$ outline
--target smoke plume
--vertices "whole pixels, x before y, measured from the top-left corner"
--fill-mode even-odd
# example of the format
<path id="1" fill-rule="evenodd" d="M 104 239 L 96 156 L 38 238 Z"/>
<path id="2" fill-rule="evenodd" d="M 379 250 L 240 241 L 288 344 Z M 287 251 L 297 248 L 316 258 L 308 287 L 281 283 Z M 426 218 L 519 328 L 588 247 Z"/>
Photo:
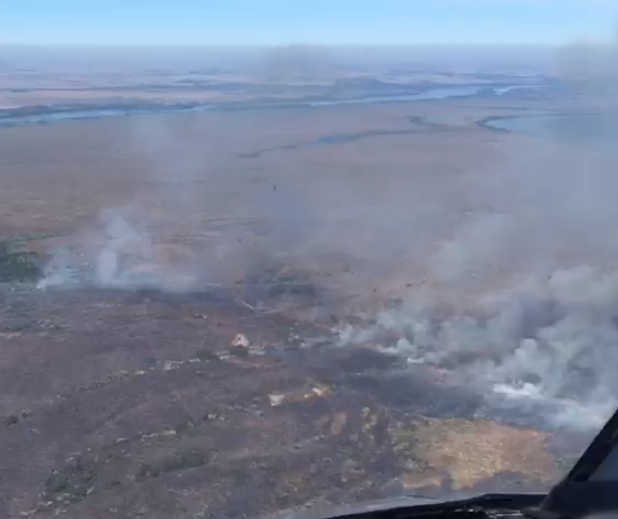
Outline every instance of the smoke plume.
<path id="1" fill-rule="evenodd" d="M 130 125 L 130 146 L 145 162 L 149 172 L 148 180 L 135 193 L 128 193 L 126 205 L 103 208 L 97 221 L 88 223 L 71 237 L 68 244 L 56 250 L 46 268 L 44 279 L 40 282 L 39 287 L 87 285 L 109 288 L 155 288 L 174 291 L 188 289 L 207 278 L 207 267 L 195 255 L 195 250 L 182 241 L 190 241 L 199 231 L 202 218 L 198 187 L 204 179 L 201 169 L 203 163 L 199 147 L 188 144 L 176 137 L 162 118 L 149 117 L 144 119 L 135 118 Z"/>
<path id="2" fill-rule="evenodd" d="M 593 151 L 580 144 L 569 147 L 550 142 L 515 146 L 503 150 L 492 168 L 467 173 L 456 185 L 463 215 L 450 231 L 441 237 L 436 222 L 453 210 L 452 201 L 441 196 L 431 197 L 433 220 L 424 219 L 425 227 L 412 219 L 399 235 L 413 249 L 416 235 L 422 238 L 430 227 L 435 240 L 419 240 L 421 252 L 412 254 L 418 266 L 412 273 L 413 286 L 398 307 L 384 310 L 373 317 L 365 315 L 365 325 L 343 324 L 339 329 L 341 344 L 369 344 L 388 352 L 404 356 L 412 363 L 426 363 L 443 369 L 461 381 L 491 395 L 517 400 L 520 406 L 530 402 L 553 402 L 554 420 L 573 425 L 599 427 L 618 401 L 618 383 L 615 376 L 618 350 L 618 235 L 615 230 L 618 208 L 612 199 L 618 183 L 614 173 L 618 156 L 613 150 Z"/>
<path id="3" fill-rule="evenodd" d="M 293 44 L 271 48 L 265 53 L 263 59 L 259 62 L 255 71 L 257 81 L 273 84 L 330 84 L 339 77 L 340 70 L 332 54 L 331 50 L 324 46 L 312 45 Z"/>

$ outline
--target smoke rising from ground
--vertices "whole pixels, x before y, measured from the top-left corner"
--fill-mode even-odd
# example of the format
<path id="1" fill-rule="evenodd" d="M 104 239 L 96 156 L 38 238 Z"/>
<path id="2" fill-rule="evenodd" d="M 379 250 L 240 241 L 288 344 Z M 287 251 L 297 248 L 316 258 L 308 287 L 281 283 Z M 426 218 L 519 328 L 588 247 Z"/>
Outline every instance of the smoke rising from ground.
<path id="1" fill-rule="evenodd" d="M 577 145 L 570 147 L 549 144 L 502 151 L 499 161 L 491 168 L 467 173 L 457 185 L 459 201 L 466 200 L 460 220 L 447 236 L 434 235 L 434 246 L 422 240 L 422 284 L 415 284 L 400 306 L 367 317 L 364 325 L 344 325 L 339 329 L 341 344 L 371 344 L 405 357 L 412 363 L 428 363 L 444 369 L 486 394 L 501 395 L 524 406 L 531 402 L 554 402 L 554 420 L 564 425 L 599 427 L 618 401 L 618 385 L 615 375 L 618 352 L 618 235 L 616 231 L 618 208 L 613 200 L 618 184 L 615 172 L 618 157 L 615 152 L 593 152 Z M 452 201 L 438 196 L 432 198 L 434 222 L 452 211 Z M 401 233 L 401 239 L 413 246 L 416 234 L 423 236 L 428 228 L 417 228 L 413 219 Z M 439 228 L 431 221 L 427 227 Z"/>
<path id="2" fill-rule="evenodd" d="M 597 427 L 618 399 L 615 368 L 618 364 L 618 221 L 616 153 L 548 143 L 520 145 L 503 149 L 491 166 L 444 179 L 440 186 L 422 180 L 403 179 L 402 171 L 374 171 L 340 175 L 304 183 L 292 176 L 243 199 L 244 209 L 235 219 L 265 223 L 265 229 L 239 230 L 232 225 L 213 227 L 203 215 L 217 216 L 218 207 L 204 207 L 199 189 L 215 189 L 218 179 L 204 176 L 205 157 L 197 145 L 190 145 L 159 120 L 149 118 L 138 121 L 132 130 L 136 147 L 149 162 L 150 183 L 131 195 L 126 206 L 104 210 L 99 221 L 77 237 L 79 251 L 64 250 L 55 255 L 42 286 L 82 283 L 118 288 L 153 287 L 169 290 L 189 290 L 229 280 L 235 264 L 244 275 L 265 267 L 270 260 L 293 261 L 318 275 L 323 269 L 322 257 L 330 253 L 351 257 L 348 269 L 337 272 L 327 283 L 348 295 L 369 292 L 390 277 L 403 302 L 375 313 L 369 309 L 337 327 L 342 345 L 364 344 L 406 357 L 410 362 L 434 365 L 491 397 L 504 398 L 521 408 L 542 402 L 556 403 L 553 417 L 557 423 Z M 295 47 L 273 57 L 273 78 L 312 75 L 324 79 L 321 56 L 298 60 Z M 176 240 L 178 236 L 200 235 L 203 239 L 188 246 Z M 246 192 L 246 185 L 238 179 L 238 192 Z"/>
<path id="3" fill-rule="evenodd" d="M 263 241 L 237 238 L 233 226 L 211 234 L 206 247 L 167 246 L 169 237 L 206 230 L 194 182 L 203 180 L 198 161 L 189 151 L 173 149 L 174 138 L 162 131 L 150 129 L 137 135 L 154 145 L 144 153 L 155 162 L 151 186 L 134 194 L 127 206 L 105 210 L 96 225 L 89 225 L 76 239 L 79 251 L 62 250 L 53 260 L 42 286 L 85 283 L 108 288 L 153 287 L 169 291 L 181 291 L 225 281 L 220 270 L 239 257 L 245 273 L 267 267 L 270 260 L 290 261 L 289 253 L 300 250 L 300 265 L 320 274 L 322 254 L 341 253 L 357 259 L 350 272 L 340 273 L 327 282 L 345 292 L 370 292 L 371 283 L 389 268 L 404 301 L 375 313 L 367 312 L 337 326 L 341 345 L 364 344 L 406 357 L 411 363 L 425 363 L 442 369 L 466 385 L 522 409 L 531 404 L 552 403 L 555 423 L 597 427 L 617 401 L 618 389 L 614 370 L 618 361 L 618 235 L 615 231 L 618 213 L 613 194 L 618 191 L 615 154 L 549 144 L 504 149 L 491 167 L 466 172 L 444 190 L 419 185 L 412 192 L 395 185 L 376 202 L 364 198 L 355 184 L 343 185 L 328 195 L 287 181 L 261 192 L 263 197 L 248 198 L 247 212 L 268 223 Z M 170 179 L 162 172 L 175 170 L 174 156 L 179 157 L 179 176 Z"/>
<path id="4" fill-rule="evenodd" d="M 190 289 L 192 285 L 204 280 L 207 269 L 179 239 L 190 237 L 199 232 L 202 216 L 198 187 L 203 180 L 203 160 L 198 146 L 186 144 L 174 135 L 162 118 L 135 118 L 131 126 L 130 136 L 132 146 L 145 161 L 149 172 L 149 181 L 132 193 L 127 193 L 127 202 L 122 206 L 103 208 L 96 222 L 89 222 L 75 235 L 68 245 L 56 251 L 46 270 L 46 275 L 39 287 L 85 284 L 109 288 L 132 288 L 149 287 L 175 291 Z"/>
<path id="5" fill-rule="evenodd" d="M 283 181 L 254 188 L 223 163 L 215 163 L 218 153 L 205 141 L 217 129 L 203 124 L 186 134 L 187 123 L 176 125 L 172 119 L 153 117 L 137 117 L 129 125 L 128 148 L 142 160 L 147 171 L 147 180 L 126 195 L 126 203 L 102 209 L 97 220 L 87 222 L 62 246 L 55 250 L 45 269 L 45 275 L 39 284 L 40 288 L 87 285 L 105 288 L 128 289 L 152 288 L 167 291 L 203 290 L 214 284 L 231 284 L 244 276 L 271 267 L 283 257 L 306 252 L 305 243 L 317 230 L 316 207 L 310 205 L 300 186 Z"/>
<path id="6" fill-rule="evenodd" d="M 328 48 L 320 46 L 295 44 L 285 46 L 275 47 L 266 52 L 263 60 L 256 69 L 256 79 L 267 83 L 294 84 L 330 83 L 338 78 L 340 70 Z"/>
<path id="7" fill-rule="evenodd" d="M 448 304 L 427 292 L 411 295 L 399 309 L 379 313 L 372 324 L 360 327 L 345 325 L 339 330 L 342 344 L 374 344 L 387 352 L 405 356 L 412 363 L 425 363 L 453 372 L 457 378 L 469 386 L 507 396 L 512 399 L 565 402 L 553 419 L 565 421 L 574 416 L 573 425 L 598 427 L 614 407 L 618 393 L 615 366 L 618 361 L 618 273 L 604 274 L 588 266 L 554 271 L 547 275 L 539 273 L 520 280 L 510 289 L 484 295 L 464 309 L 449 308 Z M 569 402 L 577 403 L 582 407 L 573 407 Z"/>
<path id="8" fill-rule="evenodd" d="M 407 358 L 410 363 L 434 365 L 495 401 L 499 406 L 512 405 L 531 414 L 547 412 L 555 425 L 597 430 L 618 404 L 618 383 L 614 372 L 618 361 L 618 240 L 618 208 L 614 201 L 618 180 L 615 174 L 618 156 L 614 150 L 589 150 L 574 136 L 568 146 L 551 145 L 501 150 L 500 161 L 488 170 L 468 172 L 456 185 L 458 198 L 449 200 L 441 195 L 427 197 L 423 218 L 412 218 L 401 231 L 400 238 L 419 246 L 409 254 L 423 283 L 414 285 L 399 307 L 364 316 L 365 324 L 343 324 L 338 328 L 342 345 L 368 344 Z M 577 95 L 586 97 L 593 112 L 602 107 L 604 121 L 616 120 L 616 47 L 574 45 L 565 47 L 558 56 L 558 65 L 568 80 L 576 82 Z M 452 229 L 441 236 L 438 222 L 454 211 L 462 216 Z M 613 139 L 618 137 L 615 126 L 605 124 Z"/>

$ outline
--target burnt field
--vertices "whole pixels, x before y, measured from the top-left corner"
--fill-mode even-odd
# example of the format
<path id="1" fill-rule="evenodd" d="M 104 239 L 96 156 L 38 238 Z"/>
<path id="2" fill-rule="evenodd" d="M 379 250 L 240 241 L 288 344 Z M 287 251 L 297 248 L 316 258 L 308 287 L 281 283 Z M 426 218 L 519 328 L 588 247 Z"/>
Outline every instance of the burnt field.
<path id="1" fill-rule="evenodd" d="M 584 448 L 587 436 L 556 434 L 539 420 L 526 427 L 517 416 L 496 412 L 481 394 L 450 384 L 448 372 L 422 366 L 410 367 L 399 359 L 362 347 L 335 347 L 336 337 L 322 326 L 303 323 L 286 316 L 259 314 L 222 293 L 170 294 L 82 289 L 54 290 L 33 294 L 33 288 L 4 288 L 3 292 L 0 394 L 3 413 L 0 436 L 4 451 L 0 487 L 5 516 L 53 516 L 60 512 L 71 517 L 212 517 L 259 516 L 310 504 L 346 503 L 408 492 L 438 494 L 458 490 L 539 490 L 556 480 L 575 452 Z"/>
<path id="2" fill-rule="evenodd" d="M 611 370 L 616 330 L 616 278 L 612 269 L 611 209 L 604 187 L 575 211 L 557 181 L 538 183 L 540 171 L 576 172 L 567 148 L 481 128 L 475 123 L 487 115 L 512 113 L 510 106 L 487 108 L 472 102 L 373 106 L 305 111 L 115 119 L 4 129 L 0 143 L 0 447 L 0 515 L 11 517 L 258 517 L 313 505 L 350 503 L 408 492 L 432 495 L 455 491 L 540 490 L 552 485 L 591 439 L 603 414 L 593 404 L 615 402 Z M 608 158 L 588 154 L 581 168 L 606 167 Z M 571 218 L 568 233 L 554 223 L 558 216 Z M 534 186 L 554 203 L 539 204 Z M 493 218 L 497 206 L 508 218 Z"/>

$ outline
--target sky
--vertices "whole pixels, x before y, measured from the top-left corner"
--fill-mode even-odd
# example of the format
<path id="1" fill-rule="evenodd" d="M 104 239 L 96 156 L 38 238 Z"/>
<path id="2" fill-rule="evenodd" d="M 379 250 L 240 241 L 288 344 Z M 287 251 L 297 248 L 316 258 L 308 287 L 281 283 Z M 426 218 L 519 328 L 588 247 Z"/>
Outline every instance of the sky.
<path id="1" fill-rule="evenodd" d="M 608 40 L 618 20 L 618 0 L 0 0 L 0 44 L 111 45 L 278 45 L 286 44 L 377 45 L 530 44 L 560 44 L 576 40 Z"/>

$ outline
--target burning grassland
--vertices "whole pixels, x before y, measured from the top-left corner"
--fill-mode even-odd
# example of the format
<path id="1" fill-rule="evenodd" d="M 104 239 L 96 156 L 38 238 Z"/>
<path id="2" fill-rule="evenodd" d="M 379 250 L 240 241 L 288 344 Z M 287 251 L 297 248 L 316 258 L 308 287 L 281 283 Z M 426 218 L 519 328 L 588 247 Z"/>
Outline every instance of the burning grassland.
<path id="1" fill-rule="evenodd" d="M 582 449 L 617 401 L 618 391 L 610 371 L 618 340 L 616 278 L 608 265 L 613 242 L 588 237 L 586 249 L 556 222 L 559 215 L 580 225 L 605 223 L 612 210 L 591 215 L 582 209 L 571 210 L 561 191 L 545 186 L 559 201 L 551 215 L 540 214 L 530 187 L 513 192 L 524 200 L 513 204 L 494 181 L 473 177 L 461 182 L 462 197 L 445 222 L 440 219 L 445 202 L 434 192 L 431 205 L 413 192 L 409 215 L 402 206 L 392 211 L 401 224 L 391 231 L 371 206 L 364 216 L 361 202 L 348 201 L 332 224 L 315 218 L 309 202 L 283 222 L 300 191 L 276 190 L 291 198 L 265 215 L 195 227 L 188 218 L 183 240 L 167 233 L 138 209 L 110 211 L 57 248 L 39 286 L 40 301 L 55 302 L 41 310 L 59 328 L 39 332 L 57 338 L 58 350 L 46 356 L 55 379 L 41 377 L 37 399 L 49 390 L 71 398 L 77 387 L 97 400 L 101 429 L 112 423 L 117 438 L 128 444 L 116 463 L 121 480 L 91 484 L 75 502 L 60 492 L 41 495 L 27 504 L 54 511 L 68 499 L 72 510 L 107 502 L 111 484 L 138 498 L 148 489 L 176 480 L 190 498 L 169 497 L 169 508 L 208 506 L 239 514 L 238 503 L 227 496 L 231 484 L 263 510 L 291 507 L 317 498 L 335 502 L 411 488 L 430 493 L 461 489 L 530 488 L 547 487 Z M 10 395 L 17 427 L 31 418 L 27 393 Z M 213 423 L 199 419 L 207 410 L 177 416 L 196 406 L 195 402 L 213 402 L 215 416 L 233 416 Z M 127 410 L 117 402 L 100 415 L 107 392 L 135 395 Z M 36 348 L 43 344 L 42 336 L 12 335 L 10 340 Z M 276 474 L 277 490 L 270 492 L 260 487 L 258 474 Z M 344 234 L 352 217 L 359 217 L 358 241 Z M 481 193 L 480 206 L 493 205 L 492 210 L 463 211 Z M 64 365 L 68 351 L 78 359 L 74 367 Z M 509 445 L 526 446 L 525 456 L 517 456 Z M 95 473 L 102 470 L 100 458 L 88 461 Z M 212 496 L 197 495 L 204 484 L 214 489 Z M 294 233 L 309 221 L 309 236 Z M 41 369 L 26 362 L 29 378 Z M 143 444 L 154 441 L 157 446 L 142 453 Z M 462 217 L 456 225 L 450 221 L 453 211 Z M 510 172 L 501 179 L 513 188 Z M 39 488 L 39 472 L 29 488 Z M 521 182 L 533 182 L 524 171 Z M 549 216 L 535 227 L 536 217 Z M 124 413 L 137 414 L 133 423 Z"/>
<path id="2" fill-rule="evenodd" d="M 409 363 L 428 365 L 444 370 L 461 383 L 515 400 L 523 408 L 547 401 L 578 404 L 582 407 L 567 405 L 557 421 L 571 422 L 574 426 L 600 426 L 615 405 L 618 392 L 611 367 L 618 340 L 618 328 L 616 324 L 616 276 L 588 268 L 552 271 L 549 275 L 526 278 L 511 289 L 485 294 L 467 307 L 452 305 L 428 291 L 412 294 L 397 308 L 386 309 L 362 323 L 341 325 L 339 333 L 341 344 L 371 345 L 391 354 L 402 355 Z"/>
<path id="3" fill-rule="evenodd" d="M 301 321 L 326 335 L 327 339 L 298 335 L 298 342 L 370 347 L 438 372 L 454 386 L 468 386 L 494 402 L 498 413 L 518 415 L 523 424 L 557 423 L 595 429 L 615 404 L 618 393 L 607 359 L 612 358 L 618 338 L 615 309 L 618 291 L 613 272 L 588 266 L 540 269 L 536 274 L 511 272 L 497 284 L 494 270 L 490 274 L 494 282 L 487 284 L 483 270 L 473 277 L 450 277 L 441 265 L 426 270 L 406 278 L 402 268 L 383 284 L 378 277 L 364 293 L 342 292 L 337 262 L 320 264 L 328 269 L 316 269 L 314 264 L 266 253 L 264 249 L 247 249 L 240 263 L 229 257 L 228 279 L 214 276 L 228 261 L 204 253 L 206 246 L 193 242 L 162 244 L 156 232 L 146 230 L 117 215 L 103 219 L 99 233 L 88 232 L 73 239 L 79 248 L 59 248 L 48 264 L 39 288 L 53 290 L 59 288 L 113 290 L 129 298 L 146 296 L 152 301 L 183 302 L 203 299 L 239 307 L 263 317 L 276 316 Z M 465 235 L 444 243 L 437 256 L 443 259 L 457 247 L 465 249 L 469 242 Z M 176 310 L 168 308 L 158 319 L 171 319 Z M 398 289 L 398 297 L 392 297 L 393 289 Z"/>
<path id="4" fill-rule="evenodd" d="M 71 261 L 86 259 L 81 266 L 62 269 L 60 279 L 48 270 L 43 285 L 4 285 L 1 314 L 0 441 L 8 448 L 0 483 L 7 516 L 24 513 L 47 518 L 64 511 L 77 518 L 116 509 L 125 517 L 160 509 L 164 515 L 181 517 L 261 515 L 315 503 L 341 504 L 409 491 L 440 495 L 457 490 L 538 490 L 550 486 L 590 439 L 590 429 L 558 433 L 553 414 L 566 407 L 547 398 L 513 400 L 498 389 L 515 390 L 522 372 L 514 368 L 523 335 L 538 334 L 539 349 L 557 347 L 541 342 L 540 330 L 599 299 L 599 310 L 611 295 L 610 278 L 603 279 L 594 291 L 589 279 L 557 278 L 530 296 L 508 293 L 503 300 L 493 298 L 467 313 L 408 287 L 409 297 L 363 315 L 317 274 L 261 255 L 251 263 L 253 268 L 231 283 L 210 283 L 205 276 L 180 291 L 159 281 L 144 283 L 124 274 L 149 262 L 166 263 L 184 273 L 183 259 L 199 257 L 134 238 L 88 242 L 83 256 L 68 248 Z M 114 268 L 112 277 L 101 277 L 101 254 Z M 572 369 L 562 357 L 547 363 L 554 369 Z M 581 407 L 572 408 L 581 421 Z"/>
<path id="5" fill-rule="evenodd" d="M 37 283 L 0 286 L 0 443 L 7 453 L 0 469 L 0 514 L 50 517 L 64 512 L 73 517 L 106 516 L 111 508 L 124 517 L 241 517 L 311 504 L 351 502 L 407 490 L 443 494 L 453 490 L 537 490 L 549 486 L 583 448 L 618 397 L 611 368 L 616 362 L 618 286 L 614 266 L 618 248 L 613 227 L 617 219 L 608 157 L 578 158 L 563 148 L 524 147 L 487 170 L 443 165 L 441 157 L 496 153 L 492 138 L 470 132 L 436 141 L 407 138 L 380 154 L 376 143 L 352 149 L 352 166 L 341 165 L 334 147 L 305 171 L 281 153 L 250 161 L 255 170 L 236 170 L 222 161 L 204 172 L 196 153 L 156 122 L 134 129 L 146 142 L 144 153 L 153 173 L 114 203 L 100 203 L 100 215 L 80 221 L 69 234 L 30 251 L 46 257 Z M 3 256 L 13 266 L 15 247 Z"/>
<path id="6" fill-rule="evenodd" d="M 483 396 L 471 388 L 453 387 L 432 368 L 409 366 L 401 359 L 362 346 L 340 347 L 320 329 L 279 314 L 263 315 L 220 295 L 122 291 L 91 288 L 37 291 L 24 287 L 4 294 L 2 324 L 17 317 L 31 320 L 29 326 L 2 332 L 0 406 L 3 418 L 0 440 L 6 448 L 0 479 L 1 499 L 6 517 L 24 513 L 47 518 L 64 511 L 73 517 L 85 517 L 115 509 L 122 517 L 155 510 L 167 516 L 191 517 L 201 512 L 206 517 L 260 515 L 317 502 L 337 504 L 411 490 L 442 494 L 455 489 L 545 487 L 556 479 L 563 457 L 583 448 L 586 437 L 578 436 L 568 446 L 552 431 L 539 432 L 533 424 L 510 423 L 507 416 L 497 421 L 477 418 L 490 408 Z M 322 340 L 322 347 L 308 345 L 311 339 Z"/>

